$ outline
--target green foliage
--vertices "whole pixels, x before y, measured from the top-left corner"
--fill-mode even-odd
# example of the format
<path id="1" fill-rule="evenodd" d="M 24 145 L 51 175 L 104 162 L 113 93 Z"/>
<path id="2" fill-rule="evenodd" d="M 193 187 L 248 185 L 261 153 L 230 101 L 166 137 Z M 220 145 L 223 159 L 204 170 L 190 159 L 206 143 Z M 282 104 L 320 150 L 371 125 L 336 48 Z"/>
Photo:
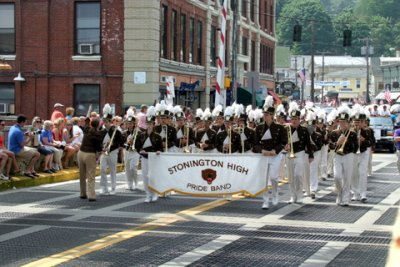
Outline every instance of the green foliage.
<path id="1" fill-rule="evenodd" d="M 298 22 L 302 27 L 302 41 L 298 45 L 300 46 L 295 49 L 304 54 L 311 54 L 312 32 L 314 27 L 314 41 L 316 50 L 320 50 L 329 51 L 331 48 L 331 43 L 334 42 L 335 38 L 330 17 L 319 0 L 291 0 L 283 7 L 280 18 L 278 19 L 277 28 L 277 34 L 279 42 L 279 45 L 288 46 L 293 46 L 293 27 Z"/>

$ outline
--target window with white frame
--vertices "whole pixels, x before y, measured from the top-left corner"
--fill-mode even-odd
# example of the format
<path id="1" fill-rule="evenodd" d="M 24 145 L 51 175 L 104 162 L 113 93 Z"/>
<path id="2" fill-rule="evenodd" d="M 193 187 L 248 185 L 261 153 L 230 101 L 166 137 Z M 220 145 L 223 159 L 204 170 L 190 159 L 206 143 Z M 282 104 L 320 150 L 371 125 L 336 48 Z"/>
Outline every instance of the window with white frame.
<path id="1" fill-rule="evenodd" d="M 361 88 L 361 81 L 362 80 L 358 79 L 356 81 L 356 88 L 359 88 L 357 89 Z"/>
<path id="2" fill-rule="evenodd" d="M 81 55 L 96 55 L 100 54 L 100 43 L 101 39 L 100 28 L 101 21 L 100 14 L 100 2 L 76 2 L 75 23 L 75 42 L 76 54 Z"/>
<path id="3" fill-rule="evenodd" d="M 14 83 L 0 83 L 0 114 L 14 114 L 15 112 L 15 87 Z"/>
<path id="4" fill-rule="evenodd" d="M 16 51 L 15 46 L 15 5 L 12 3 L 0 3 L 0 54 L 15 54 Z"/>
<path id="5" fill-rule="evenodd" d="M 75 112 L 77 116 L 86 116 L 91 106 L 91 110 L 99 113 L 100 109 L 100 84 L 74 84 L 74 104 Z"/>

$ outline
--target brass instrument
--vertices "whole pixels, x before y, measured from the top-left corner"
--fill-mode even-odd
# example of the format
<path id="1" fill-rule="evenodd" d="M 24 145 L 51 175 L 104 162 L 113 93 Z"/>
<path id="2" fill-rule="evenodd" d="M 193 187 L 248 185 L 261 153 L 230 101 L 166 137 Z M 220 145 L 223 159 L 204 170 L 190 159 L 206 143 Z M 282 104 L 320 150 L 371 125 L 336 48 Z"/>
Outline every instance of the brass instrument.
<path id="1" fill-rule="evenodd" d="M 232 152 L 232 130 L 231 126 L 228 130 L 229 141 L 229 145 L 228 152 L 230 155 Z"/>
<path id="2" fill-rule="evenodd" d="M 239 126 L 238 128 L 238 132 L 240 136 L 241 141 L 242 155 L 245 151 L 243 150 L 245 149 L 244 146 L 244 141 L 242 137 L 242 135 L 244 132 L 244 128 L 243 126 Z"/>
<path id="3" fill-rule="evenodd" d="M 114 130 L 111 137 L 109 142 L 107 144 L 106 142 L 105 148 L 106 146 L 104 153 L 105 155 L 109 155 L 112 144 L 115 137 L 115 135 L 118 130 L 116 126 L 114 126 Z"/>
<path id="4" fill-rule="evenodd" d="M 345 138 L 342 144 L 341 145 L 337 145 L 335 149 L 335 152 L 339 155 L 344 155 L 344 148 L 346 144 L 351 131 L 351 130 L 349 127 L 347 134 L 343 136 L 346 137 Z M 343 133 L 341 134 L 343 135 Z"/>
<path id="5" fill-rule="evenodd" d="M 165 152 L 169 151 L 168 150 L 168 129 L 167 125 L 162 125 L 162 132 L 166 133 L 165 134 Z"/>
<path id="6" fill-rule="evenodd" d="M 288 143 L 290 146 L 289 158 L 292 159 L 296 158 L 293 147 L 292 136 L 291 127 L 289 124 L 287 128 L 288 134 Z"/>
<path id="7" fill-rule="evenodd" d="M 183 150 L 184 153 L 190 153 L 189 144 L 189 138 L 190 130 L 189 125 L 187 122 L 184 127 L 184 136 L 186 139 L 186 144 Z"/>
<path id="8" fill-rule="evenodd" d="M 134 132 L 133 139 L 131 144 L 129 144 L 129 141 L 126 149 L 131 152 L 136 150 L 135 145 L 138 133 L 138 129 L 136 128 L 135 127 Z"/>
<path id="9" fill-rule="evenodd" d="M 361 142 L 360 141 L 361 133 L 361 129 L 358 129 L 357 132 L 357 138 L 358 148 L 356 154 L 360 154 L 360 146 Z"/>

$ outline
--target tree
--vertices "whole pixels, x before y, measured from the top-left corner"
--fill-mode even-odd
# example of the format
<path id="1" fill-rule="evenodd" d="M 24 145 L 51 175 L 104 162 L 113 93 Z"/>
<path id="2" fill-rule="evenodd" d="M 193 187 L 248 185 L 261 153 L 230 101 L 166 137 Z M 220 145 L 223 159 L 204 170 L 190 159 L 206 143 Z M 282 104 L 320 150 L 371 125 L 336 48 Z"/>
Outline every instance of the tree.
<path id="1" fill-rule="evenodd" d="M 277 33 L 279 45 L 288 46 L 293 46 L 293 27 L 298 22 L 302 27 L 302 40 L 299 44 L 300 50 L 303 54 L 311 54 L 312 29 L 314 25 L 314 47 L 315 51 L 331 51 L 331 45 L 335 40 L 335 38 L 331 20 L 329 15 L 322 5 L 320 1 L 316 0 L 290 0 L 283 8 L 277 23 Z"/>
<path id="2" fill-rule="evenodd" d="M 359 0 L 356 6 L 356 11 L 359 15 L 367 18 L 373 16 L 381 16 L 387 18 L 391 18 L 395 22 L 400 21 L 400 16 L 399 18 L 400 10 L 400 5 L 398 0 L 378 0 L 380 1 L 372 0 Z"/>

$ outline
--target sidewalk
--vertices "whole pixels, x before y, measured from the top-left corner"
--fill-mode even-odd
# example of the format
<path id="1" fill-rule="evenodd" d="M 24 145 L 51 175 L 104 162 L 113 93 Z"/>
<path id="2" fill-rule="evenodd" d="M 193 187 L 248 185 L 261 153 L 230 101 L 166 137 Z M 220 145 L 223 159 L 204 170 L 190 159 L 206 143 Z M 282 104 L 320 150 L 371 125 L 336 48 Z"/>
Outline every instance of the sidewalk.
<path id="1" fill-rule="evenodd" d="M 0 191 L 5 191 L 10 189 L 14 189 L 26 187 L 36 186 L 44 184 L 54 183 L 67 181 L 79 179 L 79 169 L 76 167 L 71 167 L 67 169 L 56 172 L 58 173 L 51 174 L 39 172 L 37 173 L 41 176 L 34 179 L 21 175 L 12 176 L 10 181 L 6 181 L 0 180 Z M 124 168 L 123 164 L 117 164 L 117 172 L 123 172 Z M 96 176 L 100 174 L 100 170 L 98 165 L 96 172 Z"/>

